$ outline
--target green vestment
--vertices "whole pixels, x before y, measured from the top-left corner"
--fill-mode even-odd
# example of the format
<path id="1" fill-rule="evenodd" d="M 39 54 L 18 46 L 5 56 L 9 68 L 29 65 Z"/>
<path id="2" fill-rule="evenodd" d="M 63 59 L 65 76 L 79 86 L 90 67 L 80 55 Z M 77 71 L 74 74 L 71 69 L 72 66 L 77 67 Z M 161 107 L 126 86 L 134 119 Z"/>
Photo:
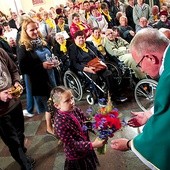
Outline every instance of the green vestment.
<path id="1" fill-rule="evenodd" d="M 141 155 L 149 162 L 155 166 L 155 169 L 166 170 L 170 170 L 170 45 L 167 50 L 165 55 L 164 66 L 164 71 L 163 71 L 159 80 L 156 92 L 154 106 L 154 113 L 152 117 L 148 120 L 144 128 L 142 133 L 135 137 L 133 141 L 133 146 L 136 151 L 139 155 Z"/>

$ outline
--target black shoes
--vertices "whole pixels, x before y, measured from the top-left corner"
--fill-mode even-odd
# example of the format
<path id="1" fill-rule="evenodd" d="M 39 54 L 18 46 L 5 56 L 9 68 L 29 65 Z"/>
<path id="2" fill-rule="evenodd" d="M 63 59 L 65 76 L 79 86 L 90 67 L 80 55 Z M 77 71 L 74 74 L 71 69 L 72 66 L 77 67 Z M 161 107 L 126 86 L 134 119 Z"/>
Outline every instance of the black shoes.
<path id="1" fill-rule="evenodd" d="M 128 98 L 126 97 L 121 96 L 119 97 L 114 98 L 114 101 L 117 102 L 122 103 L 128 100 Z"/>

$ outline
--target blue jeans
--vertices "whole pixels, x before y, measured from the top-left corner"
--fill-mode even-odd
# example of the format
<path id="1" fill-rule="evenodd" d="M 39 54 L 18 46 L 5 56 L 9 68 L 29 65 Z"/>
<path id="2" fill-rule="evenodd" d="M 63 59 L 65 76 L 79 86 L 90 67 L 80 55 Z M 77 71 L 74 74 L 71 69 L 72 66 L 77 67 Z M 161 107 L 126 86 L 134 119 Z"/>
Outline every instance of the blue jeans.
<path id="1" fill-rule="evenodd" d="M 25 74 L 24 77 L 25 84 L 26 88 L 26 98 L 27 104 L 26 108 L 29 113 L 33 114 L 34 108 L 34 104 L 36 107 L 37 108 L 36 100 L 35 99 L 32 95 L 31 83 L 29 75 Z"/>
<path id="2" fill-rule="evenodd" d="M 37 112 L 38 114 L 47 112 L 48 111 L 47 100 L 48 102 L 48 97 L 46 96 L 34 96 L 35 99 L 37 103 Z"/>
<path id="3" fill-rule="evenodd" d="M 29 75 L 25 74 L 24 77 L 26 89 L 26 93 L 27 107 L 27 111 L 32 114 L 33 114 L 34 109 L 34 105 L 38 114 L 41 113 L 43 113 L 47 111 L 47 104 L 48 98 L 45 96 L 32 96 L 31 82 L 30 79 Z"/>

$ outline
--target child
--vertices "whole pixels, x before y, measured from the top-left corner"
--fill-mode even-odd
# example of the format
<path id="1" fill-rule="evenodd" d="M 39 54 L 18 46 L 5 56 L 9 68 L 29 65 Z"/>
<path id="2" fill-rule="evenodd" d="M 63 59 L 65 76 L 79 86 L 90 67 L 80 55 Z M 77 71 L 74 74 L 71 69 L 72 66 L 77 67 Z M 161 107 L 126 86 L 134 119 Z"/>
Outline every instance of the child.
<path id="1" fill-rule="evenodd" d="M 64 146 L 64 151 L 66 155 L 65 168 L 63 169 L 68 170 L 96 170 L 99 163 L 96 155 L 93 148 L 95 148 L 102 147 L 106 141 L 102 141 L 97 138 L 96 138 L 94 142 L 90 142 L 88 133 L 87 131 L 83 131 L 83 125 L 86 120 L 86 118 L 81 110 L 75 106 L 74 98 L 70 89 L 68 89 L 62 86 L 58 86 L 53 89 L 51 93 L 52 102 L 53 102 L 55 109 L 56 107 L 56 112 L 54 116 L 54 129 L 56 135 L 59 136 L 60 140 L 63 142 Z"/>

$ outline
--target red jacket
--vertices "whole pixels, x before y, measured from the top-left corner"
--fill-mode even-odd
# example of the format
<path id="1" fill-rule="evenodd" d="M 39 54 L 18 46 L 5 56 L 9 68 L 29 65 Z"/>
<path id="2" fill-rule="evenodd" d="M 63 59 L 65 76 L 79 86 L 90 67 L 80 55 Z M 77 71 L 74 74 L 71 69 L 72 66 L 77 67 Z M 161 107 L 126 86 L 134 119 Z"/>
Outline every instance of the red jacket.
<path id="1" fill-rule="evenodd" d="M 72 22 L 71 26 L 70 27 L 70 33 L 72 37 L 74 36 L 75 32 L 76 32 L 80 30 L 79 26 Z M 91 34 L 91 29 L 89 25 L 82 22 L 82 26 L 83 26 L 86 28 L 83 30 L 86 36 L 86 38 L 90 36 Z"/>

